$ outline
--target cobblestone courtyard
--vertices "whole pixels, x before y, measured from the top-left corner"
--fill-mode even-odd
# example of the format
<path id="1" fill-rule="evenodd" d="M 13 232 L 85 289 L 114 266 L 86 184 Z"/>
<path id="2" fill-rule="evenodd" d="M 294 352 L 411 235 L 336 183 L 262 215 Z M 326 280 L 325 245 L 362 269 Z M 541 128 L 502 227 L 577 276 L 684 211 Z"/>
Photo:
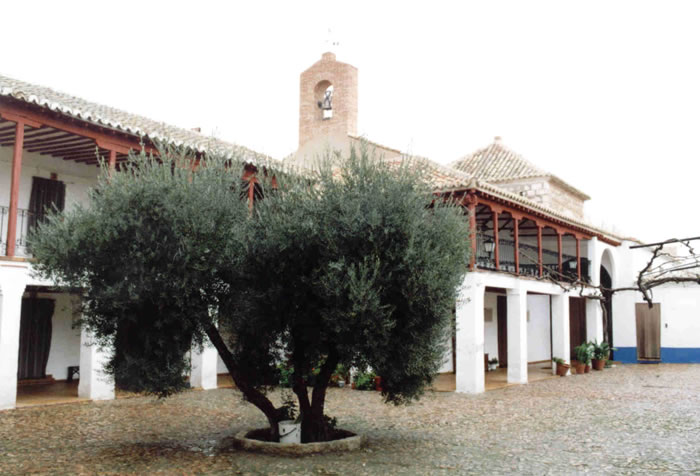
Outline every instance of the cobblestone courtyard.
<path id="1" fill-rule="evenodd" d="M 264 426 L 262 415 L 251 405 L 242 403 L 238 393 L 229 389 L 188 392 L 164 401 L 140 397 L 114 401 L 38 407 L 0 412 L 0 474 L 42 473 L 47 474 L 137 474 L 152 473 L 175 474 L 465 474 L 473 473 L 496 474 L 648 473 L 653 472 L 689 473 L 700 472 L 700 365 L 623 366 L 585 375 L 550 380 L 470 396 L 451 393 L 430 393 L 414 406 L 398 407 L 383 405 L 377 393 L 334 388 L 329 392 L 328 413 L 338 417 L 339 426 L 368 436 L 366 448 L 353 453 L 291 458 L 245 453 L 232 448 L 230 437 L 242 429 Z"/>

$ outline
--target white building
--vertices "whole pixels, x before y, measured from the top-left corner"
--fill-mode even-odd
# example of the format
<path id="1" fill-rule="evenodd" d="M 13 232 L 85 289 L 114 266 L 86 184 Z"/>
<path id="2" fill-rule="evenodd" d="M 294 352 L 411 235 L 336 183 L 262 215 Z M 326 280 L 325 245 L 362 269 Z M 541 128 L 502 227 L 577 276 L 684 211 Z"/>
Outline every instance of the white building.
<path id="1" fill-rule="evenodd" d="M 498 137 L 494 143 L 453 163 L 449 168 L 423 158 L 411 158 L 422 167 L 436 190 L 460 197 L 470 214 L 474 235 L 470 238 L 476 252 L 472 272 L 467 274 L 456 308 L 457 330 L 451 355 L 447 356 L 442 370 L 455 373 L 456 391 L 479 392 L 485 388 L 484 356 L 495 357 L 506 367 L 508 382 L 528 383 L 528 363 L 550 361 L 554 356 L 570 360 L 572 347 L 584 340 L 603 340 L 603 311 L 597 300 L 587 298 L 600 283 L 609 288 L 632 286 L 651 253 L 650 249 L 629 249 L 638 242 L 587 224 L 583 218 L 584 202 L 590 198 L 561 179 L 539 169 L 506 147 Z M 18 383 L 70 380 L 72 370 L 79 369 L 79 385 L 64 387 L 76 397 L 95 399 L 114 398 L 114 385 L 100 374 L 105 352 L 90 344 L 90 336 L 71 326 L 76 295 L 59 291 L 32 276 L 32 265 L 25 246 L 26 234 L 48 203 L 67 209 L 86 199 L 87 190 L 95 184 L 98 171 L 95 149 L 116 172 L 130 149 L 150 148 L 156 139 L 188 147 L 196 154 L 242 152 L 251 167 L 279 162 L 242 147 L 23 82 L 0 76 L 0 359 L 0 410 L 16 406 Z M 655 310 L 648 311 L 638 292 L 616 292 L 609 306 L 608 340 L 617 348 L 613 359 L 624 362 L 700 362 L 700 321 L 695 317 L 700 297 L 698 285 L 668 285 L 654 290 Z M 362 139 L 357 136 L 358 69 L 337 61 L 331 52 L 300 75 L 300 148 L 284 162 L 306 168 L 327 148 L 345 151 Z M 216 373 L 225 371 L 212 348 L 193 356 L 192 385 L 207 388 L 216 387 Z M 407 160 L 398 150 L 370 143 L 385 160 Z M 565 283 L 579 277 L 592 286 L 574 290 Z"/>

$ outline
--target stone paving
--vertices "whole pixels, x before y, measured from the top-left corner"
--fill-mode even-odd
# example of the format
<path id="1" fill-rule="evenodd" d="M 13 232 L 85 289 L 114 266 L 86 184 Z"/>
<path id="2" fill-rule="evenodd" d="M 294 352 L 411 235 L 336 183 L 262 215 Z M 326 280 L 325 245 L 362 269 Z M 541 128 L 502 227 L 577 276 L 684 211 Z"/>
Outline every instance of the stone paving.
<path id="1" fill-rule="evenodd" d="M 231 447 L 231 436 L 242 429 L 264 426 L 264 419 L 253 406 L 241 402 L 240 394 L 233 390 L 191 391 L 163 401 L 140 397 L 104 402 L 91 402 L 0 411 L 0 474 L 266 474 L 275 475 L 298 474 L 571 474 L 696 473 L 700 472 L 700 365 L 650 365 L 619 367 L 585 375 L 546 380 L 528 385 L 511 387 L 476 396 L 432 392 L 410 407 L 385 406 L 376 392 L 330 389 L 327 413 L 338 417 L 339 426 L 368 436 L 367 446 L 358 452 L 293 458 L 246 453 Z"/>

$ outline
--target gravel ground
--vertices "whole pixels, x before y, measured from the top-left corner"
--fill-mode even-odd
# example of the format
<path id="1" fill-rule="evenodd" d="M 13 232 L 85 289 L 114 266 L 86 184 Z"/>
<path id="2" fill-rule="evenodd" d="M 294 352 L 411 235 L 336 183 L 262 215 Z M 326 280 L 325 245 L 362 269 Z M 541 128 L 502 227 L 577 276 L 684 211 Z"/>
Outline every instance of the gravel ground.
<path id="1" fill-rule="evenodd" d="M 413 406 L 399 407 L 384 405 L 376 392 L 330 389 L 327 413 L 338 417 L 339 426 L 368 436 L 367 447 L 357 452 L 295 458 L 245 453 L 232 448 L 231 438 L 237 431 L 265 425 L 262 415 L 252 405 L 241 403 L 240 394 L 233 390 L 191 391 L 163 401 L 142 397 L 103 402 L 94 402 L 30 408 L 0 412 L 0 474 L 145 474 L 385 474 L 500 474 L 657 473 L 700 473 L 700 365 L 630 365 L 587 374 L 517 386 L 473 396 L 451 393 L 430 393 Z"/>

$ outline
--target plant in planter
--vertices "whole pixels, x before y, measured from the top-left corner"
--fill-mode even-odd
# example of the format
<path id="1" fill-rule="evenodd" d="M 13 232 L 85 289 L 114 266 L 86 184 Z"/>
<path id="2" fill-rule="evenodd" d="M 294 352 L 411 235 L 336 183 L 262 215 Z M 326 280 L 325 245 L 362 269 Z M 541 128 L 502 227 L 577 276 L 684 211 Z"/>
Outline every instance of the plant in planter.
<path id="1" fill-rule="evenodd" d="M 592 348 L 590 344 L 585 342 L 575 347 L 574 350 L 576 357 L 577 361 L 575 369 L 576 369 L 576 375 L 585 373 L 587 365 L 590 365 L 592 357 Z"/>
<path id="2" fill-rule="evenodd" d="M 358 372 L 355 376 L 353 384 L 355 389 L 360 390 L 374 390 L 376 387 L 375 377 L 377 377 L 375 373 L 371 371 L 367 372 Z"/>
<path id="3" fill-rule="evenodd" d="M 494 357 L 494 358 L 488 360 L 488 369 L 489 371 L 493 371 L 497 369 L 498 367 L 498 359 Z"/>
<path id="4" fill-rule="evenodd" d="M 341 388 L 345 386 L 345 384 L 349 383 L 350 379 L 350 373 L 348 369 L 342 364 L 338 364 L 331 378 L 331 382 Z"/>
<path id="5" fill-rule="evenodd" d="M 566 375 L 569 370 L 571 366 L 564 361 L 564 360 L 560 358 L 554 357 L 553 360 L 556 364 L 556 374 L 563 377 L 566 376 Z"/>
<path id="6" fill-rule="evenodd" d="M 616 350 L 610 347 L 609 343 L 605 342 L 598 344 L 596 340 L 593 344 L 593 353 L 592 364 L 594 369 L 599 371 L 603 369 L 606 365 L 611 350 Z"/>

